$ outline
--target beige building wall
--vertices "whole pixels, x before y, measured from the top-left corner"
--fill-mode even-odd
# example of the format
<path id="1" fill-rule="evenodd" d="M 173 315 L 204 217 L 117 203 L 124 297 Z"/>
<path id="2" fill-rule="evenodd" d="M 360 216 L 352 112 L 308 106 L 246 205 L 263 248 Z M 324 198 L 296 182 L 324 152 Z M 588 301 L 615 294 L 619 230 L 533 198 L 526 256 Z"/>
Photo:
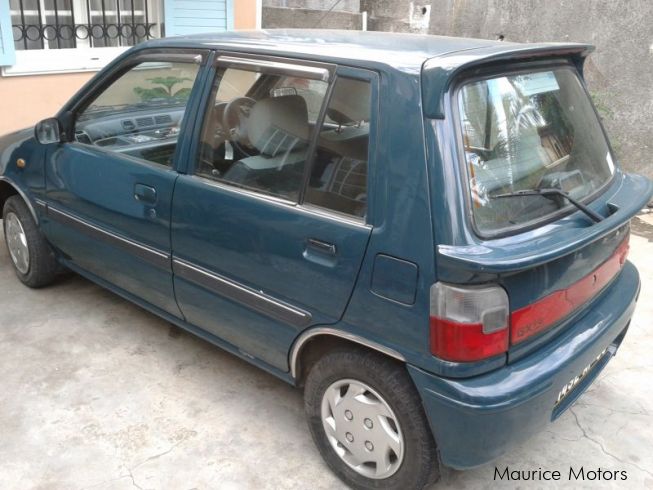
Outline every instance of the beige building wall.
<path id="1" fill-rule="evenodd" d="M 67 100 L 89 80 L 96 74 L 92 72 L 72 73 L 46 75 L 36 75 L 4 77 L 0 76 L 0 135 L 32 125 L 44 118 L 54 115 Z M 234 25 L 236 29 L 256 29 L 256 0 L 234 0 Z"/>
<path id="2" fill-rule="evenodd" d="M 234 0 L 234 25 L 235 29 L 253 29 L 257 28 L 257 0 Z M 260 3 L 262 0 L 258 0 Z"/>
<path id="3" fill-rule="evenodd" d="M 94 73 L 72 73 L 68 74 L 0 77 L 0 135 L 34 124 L 45 117 L 53 116 L 58 110 Z"/>

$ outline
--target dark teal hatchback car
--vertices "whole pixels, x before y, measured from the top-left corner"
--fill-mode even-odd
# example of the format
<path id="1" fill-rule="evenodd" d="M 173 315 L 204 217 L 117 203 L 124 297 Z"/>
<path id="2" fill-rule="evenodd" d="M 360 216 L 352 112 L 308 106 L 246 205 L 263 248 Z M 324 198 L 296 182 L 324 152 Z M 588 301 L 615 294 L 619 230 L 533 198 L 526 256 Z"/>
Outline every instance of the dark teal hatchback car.
<path id="1" fill-rule="evenodd" d="M 18 278 L 31 288 L 50 284 L 61 269 L 70 269 L 304 390 L 309 429 L 324 459 L 336 474 L 354 488 L 420 488 L 438 479 L 440 465 L 467 469 L 491 460 L 559 417 L 597 376 L 617 350 L 628 328 L 640 287 L 638 272 L 627 260 L 630 219 L 650 200 L 651 182 L 621 170 L 585 88 L 581 70 L 591 47 L 577 44 L 521 44 L 428 36 L 351 32 L 286 30 L 230 33 L 157 40 L 134 47 L 97 75 L 53 118 L 0 139 L 0 197 L 6 241 Z"/>

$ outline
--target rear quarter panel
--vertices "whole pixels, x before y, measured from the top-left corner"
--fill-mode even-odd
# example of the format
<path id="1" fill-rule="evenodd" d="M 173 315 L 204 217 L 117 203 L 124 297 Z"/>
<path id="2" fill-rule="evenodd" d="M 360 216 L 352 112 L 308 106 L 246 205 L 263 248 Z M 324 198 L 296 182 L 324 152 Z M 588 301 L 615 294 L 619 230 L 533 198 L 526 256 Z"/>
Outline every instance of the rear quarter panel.
<path id="1" fill-rule="evenodd" d="M 398 351 L 410 362 L 429 367 L 433 359 L 428 351 L 429 341 L 428 319 L 429 309 L 429 289 L 434 273 L 433 236 L 423 125 L 419 76 L 388 70 L 380 74 L 380 87 L 377 147 L 373 148 L 376 164 L 371 198 L 374 204 L 370 220 L 373 225 L 372 234 L 357 283 L 343 319 L 342 328 Z M 405 266 L 404 294 L 392 299 L 383 296 L 383 288 L 379 288 L 374 274 L 386 269 L 388 261 Z"/>

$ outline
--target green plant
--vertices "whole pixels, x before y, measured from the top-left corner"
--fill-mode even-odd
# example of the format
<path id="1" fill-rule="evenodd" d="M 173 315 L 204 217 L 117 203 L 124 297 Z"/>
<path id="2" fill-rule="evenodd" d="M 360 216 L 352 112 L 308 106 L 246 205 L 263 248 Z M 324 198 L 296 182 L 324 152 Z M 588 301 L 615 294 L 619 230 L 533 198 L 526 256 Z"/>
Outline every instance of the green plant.
<path id="1" fill-rule="evenodd" d="M 176 85 L 193 80 L 189 78 L 170 76 L 166 76 L 164 77 L 155 77 L 146 79 L 153 85 L 158 85 L 152 88 L 138 87 L 134 87 L 134 92 L 140 97 L 142 101 L 148 101 L 154 99 L 175 99 L 186 100 L 189 96 L 192 89 L 185 87 L 175 91 L 174 88 Z"/>

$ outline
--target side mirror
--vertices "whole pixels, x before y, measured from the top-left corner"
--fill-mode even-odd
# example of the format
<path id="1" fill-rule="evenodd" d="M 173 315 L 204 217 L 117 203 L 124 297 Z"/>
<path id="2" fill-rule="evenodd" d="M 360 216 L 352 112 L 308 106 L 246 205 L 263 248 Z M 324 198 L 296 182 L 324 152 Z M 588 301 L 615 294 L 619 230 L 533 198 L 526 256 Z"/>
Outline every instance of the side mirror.
<path id="1" fill-rule="evenodd" d="M 35 126 L 35 136 L 38 142 L 42 144 L 47 144 L 58 143 L 62 141 L 61 134 L 61 124 L 57 118 L 49 118 L 41 121 Z"/>

